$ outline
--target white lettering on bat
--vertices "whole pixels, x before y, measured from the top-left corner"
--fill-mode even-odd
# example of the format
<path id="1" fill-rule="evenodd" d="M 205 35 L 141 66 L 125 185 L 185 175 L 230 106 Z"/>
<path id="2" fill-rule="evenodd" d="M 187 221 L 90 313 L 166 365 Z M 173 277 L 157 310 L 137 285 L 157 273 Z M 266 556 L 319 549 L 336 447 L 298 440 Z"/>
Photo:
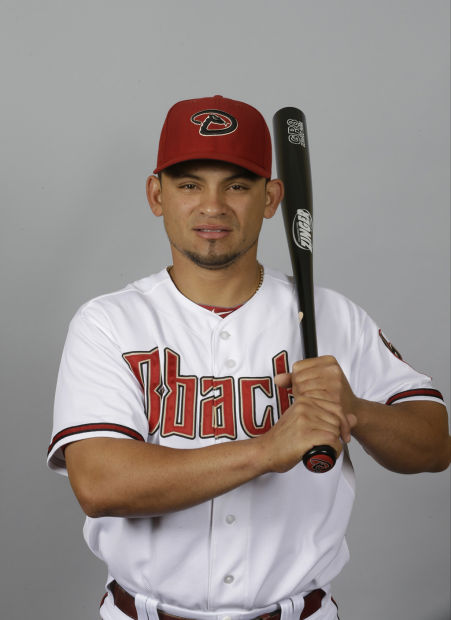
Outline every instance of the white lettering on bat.
<path id="1" fill-rule="evenodd" d="M 294 119 L 287 119 L 288 139 L 292 144 L 300 145 L 306 147 L 304 126 L 302 122 L 298 120 Z"/>
<path id="2" fill-rule="evenodd" d="M 312 217 L 308 210 L 302 209 L 298 209 L 293 220 L 293 239 L 296 245 L 302 249 L 312 252 Z"/>

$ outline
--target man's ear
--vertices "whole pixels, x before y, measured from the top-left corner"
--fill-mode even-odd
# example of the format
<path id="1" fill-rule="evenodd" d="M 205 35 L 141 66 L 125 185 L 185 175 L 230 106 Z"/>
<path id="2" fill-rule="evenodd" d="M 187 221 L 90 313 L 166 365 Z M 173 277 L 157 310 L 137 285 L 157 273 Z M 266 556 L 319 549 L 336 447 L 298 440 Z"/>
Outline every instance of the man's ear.
<path id="1" fill-rule="evenodd" d="M 266 203 L 265 207 L 264 216 L 267 220 L 273 217 L 276 211 L 278 206 L 282 200 L 284 195 L 284 187 L 282 181 L 279 179 L 272 179 L 266 183 Z"/>
<path id="2" fill-rule="evenodd" d="M 146 184 L 146 191 L 147 199 L 149 203 L 151 209 L 154 215 L 158 217 L 162 215 L 163 211 L 161 205 L 161 183 L 157 176 L 152 175 L 148 177 Z"/>

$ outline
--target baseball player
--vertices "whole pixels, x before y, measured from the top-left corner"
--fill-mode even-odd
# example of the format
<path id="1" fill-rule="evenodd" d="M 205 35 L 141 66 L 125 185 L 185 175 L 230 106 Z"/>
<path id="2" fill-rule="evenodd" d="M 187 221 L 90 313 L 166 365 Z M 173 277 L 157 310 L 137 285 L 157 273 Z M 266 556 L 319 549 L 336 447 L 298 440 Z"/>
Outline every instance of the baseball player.
<path id="1" fill-rule="evenodd" d="M 439 471 L 449 466 L 450 452 L 446 410 L 440 393 L 432 386 L 430 378 L 409 367 L 364 310 L 334 291 L 319 288 L 315 291 L 319 358 L 302 359 L 297 302 L 292 279 L 265 266 L 257 261 L 257 244 L 262 221 L 273 216 L 283 195 L 282 181 L 271 178 L 271 138 L 261 113 L 244 103 L 218 96 L 178 102 L 169 111 L 160 137 L 157 167 L 147 182 L 147 197 L 154 216 L 163 217 L 174 264 L 117 291 L 84 303 L 72 320 L 62 358 L 56 392 L 54 426 L 47 459 L 51 468 L 69 476 L 72 487 L 87 516 L 84 533 L 88 547 L 108 565 L 107 592 L 99 609 L 102 619 L 303 620 L 332 620 L 338 617 L 330 585 L 349 558 L 345 535 L 354 499 L 354 476 L 346 445 L 353 435 L 381 465 L 398 472 Z M 330 444 L 339 454 L 335 467 L 320 476 L 305 469 L 301 456 L 314 445 Z"/>

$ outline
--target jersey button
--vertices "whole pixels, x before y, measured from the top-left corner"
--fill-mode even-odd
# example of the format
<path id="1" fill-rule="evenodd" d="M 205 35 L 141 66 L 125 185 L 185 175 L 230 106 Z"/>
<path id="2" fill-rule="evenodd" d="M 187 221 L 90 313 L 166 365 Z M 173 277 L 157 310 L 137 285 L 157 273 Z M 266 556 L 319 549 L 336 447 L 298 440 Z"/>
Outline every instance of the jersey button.
<path id="1" fill-rule="evenodd" d="M 230 338 L 230 333 L 226 331 L 222 331 L 220 334 L 220 338 L 224 340 L 226 340 Z"/>
<path id="2" fill-rule="evenodd" d="M 229 584 L 233 583 L 234 579 L 235 578 L 231 575 L 227 575 L 224 579 L 224 583 Z"/>
<path id="3" fill-rule="evenodd" d="M 228 514 L 225 519 L 227 524 L 233 524 L 235 522 L 236 518 L 233 514 Z"/>
<path id="4" fill-rule="evenodd" d="M 231 359 L 230 359 L 226 361 L 225 364 L 227 368 L 232 368 L 236 366 L 236 364 L 235 360 Z"/>

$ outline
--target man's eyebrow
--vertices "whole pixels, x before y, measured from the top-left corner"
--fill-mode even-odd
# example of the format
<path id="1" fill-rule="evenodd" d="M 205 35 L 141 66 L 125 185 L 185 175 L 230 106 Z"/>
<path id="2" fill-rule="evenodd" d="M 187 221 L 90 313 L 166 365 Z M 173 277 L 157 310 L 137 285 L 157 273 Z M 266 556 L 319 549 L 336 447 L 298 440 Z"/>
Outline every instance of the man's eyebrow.
<path id="1" fill-rule="evenodd" d="M 229 181 L 231 181 L 235 179 L 242 179 L 242 178 L 246 179 L 250 181 L 255 180 L 257 180 L 259 177 L 250 171 L 243 170 L 238 172 L 231 175 L 224 180 Z"/>
<path id="2" fill-rule="evenodd" d="M 201 180 L 203 178 L 189 171 L 181 171 L 179 172 L 171 173 L 170 177 L 171 176 L 178 179 L 183 178 L 189 177 L 189 178 L 197 180 Z"/>

